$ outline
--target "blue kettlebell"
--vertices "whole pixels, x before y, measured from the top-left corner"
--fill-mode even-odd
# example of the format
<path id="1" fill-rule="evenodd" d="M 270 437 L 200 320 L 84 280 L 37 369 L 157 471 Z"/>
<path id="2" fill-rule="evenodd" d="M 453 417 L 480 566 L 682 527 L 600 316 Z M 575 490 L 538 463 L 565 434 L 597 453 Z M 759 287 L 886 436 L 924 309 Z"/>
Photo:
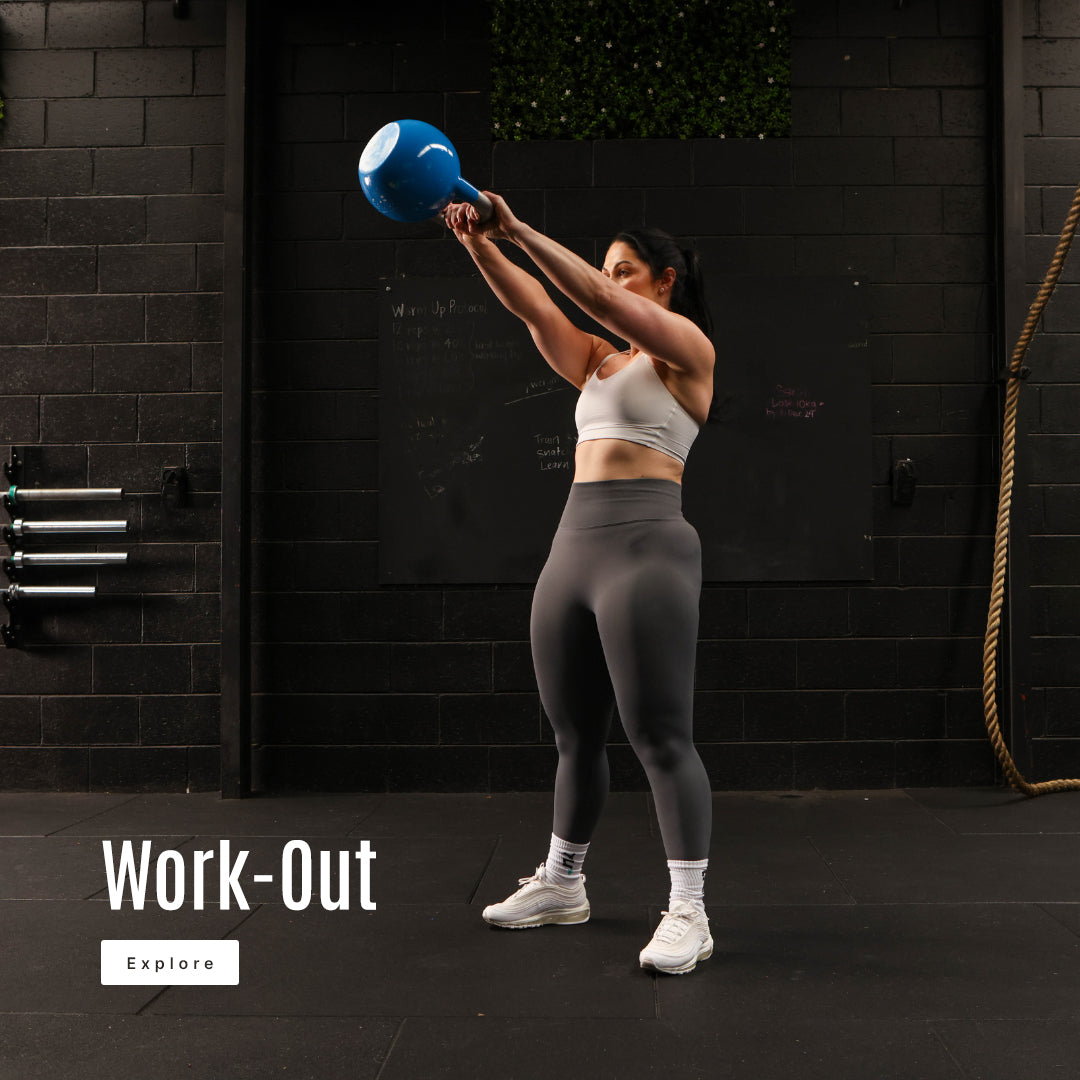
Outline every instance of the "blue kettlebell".
<path id="1" fill-rule="evenodd" d="M 376 210 L 395 221 L 416 222 L 433 217 L 454 201 L 469 201 L 477 207 L 482 221 L 490 218 L 493 208 L 491 201 L 476 188 L 461 177 L 458 156 L 449 139 L 436 127 L 418 120 L 404 119 L 385 124 L 368 142 L 360 158 L 358 172 L 363 191 Z"/>

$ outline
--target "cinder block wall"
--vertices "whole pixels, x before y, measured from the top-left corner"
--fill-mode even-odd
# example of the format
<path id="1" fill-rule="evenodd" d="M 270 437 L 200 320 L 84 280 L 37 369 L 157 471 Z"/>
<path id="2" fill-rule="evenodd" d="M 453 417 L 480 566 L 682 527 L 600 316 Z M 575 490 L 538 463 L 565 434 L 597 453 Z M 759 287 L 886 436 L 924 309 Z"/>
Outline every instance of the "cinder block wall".
<path id="1" fill-rule="evenodd" d="M 468 257 L 435 226 L 399 227 L 375 215 L 353 183 L 357 150 L 381 122 L 407 115 L 429 120 L 450 131 L 474 181 L 505 193 L 519 214 L 594 259 L 614 229 L 641 219 L 695 239 L 714 273 L 857 274 L 871 286 L 875 569 L 872 584 L 767 587 L 710 585 L 703 596 L 696 734 L 716 789 L 987 783 L 997 775 L 981 721 L 981 658 L 996 493 L 997 399 L 990 345 L 992 299 L 985 5 L 949 0 L 904 5 L 821 0 L 797 5 L 792 140 L 491 145 L 488 134 L 486 12 L 483 2 L 362 10 L 355 4 L 322 0 L 301 9 L 283 5 L 268 23 L 267 84 L 259 112 L 255 506 L 256 780 L 269 788 L 471 790 L 550 788 L 555 751 L 538 702 L 527 646 L 528 588 L 380 588 L 377 584 L 377 290 L 379 276 L 472 273 Z M 171 3 L 106 0 L 90 4 L 0 3 L 7 125 L 0 151 L 1 242 L 0 387 L 5 438 L 37 448 L 50 481 L 125 484 L 137 529 L 130 568 L 96 576 L 107 593 L 93 608 L 61 611 L 43 630 L 52 646 L 0 655 L 0 786 L 115 790 L 216 788 L 217 529 L 223 3 L 192 3 L 190 21 L 172 20 Z M 1030 714 L 1043 776 L 1077 760 L 1077 419 L 1072 283 L 1061 288 L 1032 358 L 1033 554 L 1036 682 Z M 1080 29 L 1068 3 L 1031 0 L 1028 19 L 1030 279 L 1040 279 L 1078 172 L 1073 140 Z M 193 474 L 193 508 L 168 513 L 157 495 L 161 468 L 182 453 Z M 917 460 L 921 482 L 913 508 L 890 505 L 889 464 L 898 456 Z M 643 787 L 643 776 L 625 742 L 611 748 L 615 786 Z"/>
<path id="2" fill-rule="evenodd" d="M 986 26 L 979 5 L 948 3 L 906 6 L 800 3 L 794 50 L 794 137 L 790 140 L 489 143 L 487 133 L 483 8 L 428 21 L 413 34 L 392 14 L 365 25 L 345 13 L 315 25 L 303 14 L 287 19 L 279 39 L 276 145 L 266 196 L 274 255 L 265 278 L 264 412 L 271 418 L 288 392 L 289 426 L 263 423 L 263 506 L 303 506 L 309 516 L 290 515 L 291 534 L 262 538 L 259 763 L 270 785 L 496 790 L 549 787 L 555 755 L 536 694 L 527 641 L 529 590 L 518 588 L 379 589 L 376 584 L 377 518 L 364 490 L 376 482 L 375 418 L 359 388 L 377 388 L 377 276 L 471 274 L 471 261 L 439 227 L 389 224 L 332 174 L 351 176 L 356 150 L 379 125 L 400 115 L 426 119 L 451 131 L 474 182 L 493 184 L 521 216 L 595 261 L 617 228 L 643 220 L 695 238 L 713 273 L 859 274 L 871 288 L 875 567 L 873 584 L 790 587 L 710 586 L 703 596 L 696 723 L 698 741 L 716 788 L 993 782 L 996 773 L 981 721 L 981 646 L 991 562 L 996 394 L 991 365 Z M 890 462 L 908 455 L 918 462 L 922 482 L 914 508 L 894 509 L 889 500 Z M 615 786 L 642 787 L 642 772 L 625 742 L 611 747 Z M 326 408 L 347 389 L 355 398 L 347 414 Z M 334 472 L 316 476 L 315 460 Z M 292 463 L 292 481 L 276 481 Z"/>
<path id="3" fill-rule="evenodd" d="M 1027 357 L 1032 373 L 1025 394 L 1022 419 L 1029 436 L 1030 521 L 1033 703 L 1029 714 L 1034 743 L 1034 772 L 1040 777 L 1080 776 L 1080 501 L 1080 251 L 1074 248 Z M 1026 5 L 1024 72 L 1025 81 L 1027 274 L 1032 298 L 1045 278 L 1080 178 L 1080 8 L 1065 0 L 1041 0 L 1038 6 Z"/>
<path id="4" fill-rule="evenodd" d="M 24 487 L 124 487 L 124 503 L 34 505 L 25 517 L 125 517 L 130 523 L 129 543 L 102 546 L 130 552 L 129 565 L 98 572 L 27 571 L 23 584 L 97 584 L 98 600 L 26 608 L 26 649 L 0 651 L 0 789 L 173 790 L 218 788 L 218 711 L 221 268 L 223 142 L 224 2 L 194 0 L 189 19 L 177 20 L 167 1 L 43 2 L 0 3 L 0 91 L 6 103 L 0 146 L 0 448 L 6 461 L 10 445 L 25 448 Z M 187 466 L 192 494 L 187 508 L 166 510 L 159 495 L 164 466 Z"/>

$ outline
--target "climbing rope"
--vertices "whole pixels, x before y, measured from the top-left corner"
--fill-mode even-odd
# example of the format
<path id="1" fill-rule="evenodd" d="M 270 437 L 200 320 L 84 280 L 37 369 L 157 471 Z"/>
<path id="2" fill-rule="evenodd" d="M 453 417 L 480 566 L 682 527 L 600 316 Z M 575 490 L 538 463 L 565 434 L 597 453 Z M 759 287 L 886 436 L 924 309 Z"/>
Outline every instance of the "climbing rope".
<path id="1" fill-rule="evenodd" d="M 984 716 L 989 736 L 1007 778 L 1014 789 L 1029 797 L 1052 792 L 1080 789 L 1080 778 L 1031 783 L 1022 776 L 1002 738 L 996 700 L 998 642 L 1007 563 L 1009 524 L 1014 471 L 1016 422 L 1020 385 L 1030 372 L 1023 365 L 1023 360 L 1044 309 L 1055 288 L 1080 218 L 1080 186 L 1078 186 L 1053 259 L 1042 286 L 1031 306 L 1008 368 L 1002 451 L 1002 464 L 994 554 L 994 570 L 983 657 L 983 684 Z"/>

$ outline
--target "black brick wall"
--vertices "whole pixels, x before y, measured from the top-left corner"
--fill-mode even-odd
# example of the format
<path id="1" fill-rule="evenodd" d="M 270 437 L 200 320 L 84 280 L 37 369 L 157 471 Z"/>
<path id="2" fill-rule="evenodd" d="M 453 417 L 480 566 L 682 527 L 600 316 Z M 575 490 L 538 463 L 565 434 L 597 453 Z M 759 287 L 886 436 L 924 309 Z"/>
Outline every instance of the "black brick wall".
<path id="1" fill-rule="evenodd" d="M 92 572 L 26 571 L 24 583 L 97 583 L 96 601 L 28 610 L 24 648 L 1 653 L 0 787 L 9 789 L 190 790 L 218 788 L 217 674 L 220 411 L 224 2 L 194 2 L 188 20 L 176 20 L 166 0 L 104 0 L 98 3 L 0 3 L 0 58 L 6 113 L 0 143 L 0 430 L 5 443 L 25 447 L 24 486 L 123 486 L 126 500 L 78 509 L 83 516 L 127 517 L 132 529 L 127 543 L 106 545 L 130 553 L 128 566 Z M 170 511 L 160 501 L 161 472 L 164 466 L 187 465 L 193 486 L 190 506 Z M 44 507 L 26 508 L 25 517 L 49 516 Z"/>
<path id="2" fill-rule="evenodd" d="M 875 580 L 861 585 L 708 586 L 703 595 L 696 726 L 715 789 L 988 783 L 997 773 L 981 721 L 981 656 L 996 497 L 997 393 L 993 372 L 986 5 L 950 0 L 905 5 L 819 0 L 798 4 L 793 53 L 794 132 L 790 140 L 490 143 L 484 2 L 386 7 L 320 0 L 303 9 L 281 4 L 269 26 L 258 140 L 254 659 L 256 782 L 271 788 L 473 790 L 550 789 L 555 749 L 540 708 L 527 645 L 529 589 L 517 587 L 380 588 L 377 584 L 377 279 L 394 274 L 471 274 L 471 261 L 436 225 L 398 226 L 374 214 L 354 182 L 357 151 L 379 124 L 407 115 L 449 130 L 475 183 L 503 191 L 521 215 L 595 260 L 614 229 L 641 219 L 695 239 L 714 273 L 858 274 L 871 288 Z M 131 566 L 94 575 L 103 595 L 94 606 L 59 609 L 41 620 L 37 648 L 0 656 L 0 787 L 105 790 L 216 788 L 218 675 L 223 3 L 195 0 L 185 21 L 163 0 L 78 3 L 0 3 L 8 119 L 0 148 L 0 438 L 34 447 L 38 471 L 26 481 L 125 485 L 134 530 Z M 1080 279 L 1072 266 L 1031 352 L 1025 416 L 1030 432 L 1034 697 L 1030 711 L 1039 778 L 1079 766 L 1080 374 L 1073 335 L 1080 332 Z M 1029 0 L 1025 17 L 1029 280 L 1040 282 L 1080 172 L 1080 27 L 1068 4 Z M 157 496 L 162 466 L 188 464 L 193 505 L 168 511 Z M 888 494 L 892 460 L 915 458 L 921 482 L 912 508 L 893 507 Z M 641 769 L 620 735 L 610 754 L 615 787 L 643 788 Z"/>
<path id="3" fill-rule="evenodd" d="M 359 192 L 333 178 L 336 168 L 351 178 L 356 150 L 380 123 L 412 115 L 451 129 L 474 182 L 502 190 L 521 215 L 595 260 L 616 228 L 643 219 L 695 238 L 716 273 L 858 273 L 871 285 L 876 567 L 872 586 L 706 588 L 699 656 L 697 732 L 715 785 L 719 788 L 989 781 L 995 770 L 979 718 L 980 657 L 993 525 L 995 390 L 991 377 L 986 25 L 973 5 L 944 2 L 896 11 L 893 5 L 801 4 L 794 55 L 795 132 L 793 140 L 501 143 L 487 141 L 481 18 L 429 20 L 427 34 L 443 38 L 438 76 L 411 83 L 432 49 L 389 22 L 368 28 L 353 47 L 348 14 L 315 27 L 301 15 L 285 23 L 277 50 L 278 85 L 263 192 L 267 225 L 260 363 L 260 512 L 302 510 L 294 533 L 263 536 L 258 621 L 265 669 L 257 676 L 261 773 L 269 784 L 455 788 L 548 787 L 553 744 L 539 707 L 527 644 L 529 589 L 377 589 L 374 506 L 342 533 L 340 497 L 362 495 L 374 472 L 374 431 L 365 435 L 363 393 L 350 404 L 356 423 L 351 437 L 327 400 L 377 384 L 374 289 L 380 274 L 471 274 L 468 258 L 436 226 L 394 227 L 373 213 Z M 898 511 L 888 500 L 891 460 L 915 456 L 923 479 L 914 508 Z M 625 744 L 613 750 L 615 784 L 641 787 L 641 771 Z M 386 722 L 387 709 L 408 694 L 423 722 Z M 347 455 L 354 471 L 315 477 L 304 467 Z M 297 644 L 292 673 L 277 672 L 286 636 Z M 342 667 L 330 673 L 315 665 L 319 640 Z M 325 564 L 324 585 L 300 567 L 305 557 Z M 283 394 L 293 417 L 279 418 Z M 288 481 L 277 470 L 297 465 Z"/>
<path id="4" fill-rule="evenodd" d="M 1058 290 L 1045 313 L 1041 329 L 1028 352 L 1032 374 L 1021 416 L 1029 437 L 1032 650 L 1033 695 L 1028 720 L 1034 737 L 1034 767 L 1041 776 L 1075 776 L 1080 765 L 1080 524 L 1080 316 L 1077 285 L 1080 280 L 1075 252 L 1065 265 Z M 1027 274 L 1032 297 L 1048 270 L 1080 173 L 1080 95 L 1075 74 L 1080 70 L 1080 17 L 1072 5 L 1042 2 L 1037 19 L 1029 17 L 1025 42 Z"/>

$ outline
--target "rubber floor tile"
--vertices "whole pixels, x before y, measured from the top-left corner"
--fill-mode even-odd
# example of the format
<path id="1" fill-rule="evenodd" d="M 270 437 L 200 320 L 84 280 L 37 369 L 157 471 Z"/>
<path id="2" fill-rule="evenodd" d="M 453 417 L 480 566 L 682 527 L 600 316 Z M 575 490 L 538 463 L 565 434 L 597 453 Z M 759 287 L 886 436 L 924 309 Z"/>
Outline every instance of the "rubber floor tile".
<path id="1" fill-rule="evenodd" d="M 927 1024 L 914 1023 L 859 1023 L 828 1021 L 812 1025 L 781 1019 L 744 1024 L 731 1021 L 720 1011 L 709 1025 L 692 1030 L 660 1020 L 546 1020 L 479 1018 L 458 1021 L 410 1017 L 403 1026 L 380 1080 L 473 1080 L 496 1077 L 500 1080 L 547 1080 L 552 1077 L 572 1077 L 593 1080 L 635 1080 L 652 1077 L 675 1077 L 691 1080 L 965 1080 Z"/>
<path id="2" fill-rule="evenodd" d="M 974 1022 L 952 1021 L 934 1023 L 934 1029 L 955 1060 L 963 1067 L 966 1080 L 1072 1080 L 1080 1071 L 1080 1017 L 1061 1020 L 989 1020 Z"/>
<path id="3" fill-rule="evenodd" d="M 106 894 L 107 880 L 103 847 L 101 839 L 86 837 L 53 836 L 22 838 L 0 838 L 0 899 L 84 899 Z M 164 838 L 160 846 L 179 849 L 186 843 L 187 837 Z M 120 844 L 113 840 L 111 845 L 118 853 Z"/>
<path id="4" fill-rule="evenodd" d="M 818 904 L 852 904 L 852 900 L 825 862 L 809 837 L 780 835 L 763 843 L 760 837 L 732 836 L 714 836 L 706 882 L 706 906 Z"/>
<path id="5" fill-rule="evenodd" d="M 218 793 L 182 794 L 137 795 L 117 806 L 71 826 L 64 831 L 64 835 L 119 837 L 147 837 L 159 834 L 189 834 L 299 836 L 307 833 L 344 836 L 355 828 L 377 808 L 384 796 L 374 794 L 290 795 L 244 799 L 222 799 Z"/>
<path id="6" fill-rule="evenodd" d="M 119 1080 L 266 1080 L 270 1077 L 286 1077 L 290 1080 L 375 1080 L 400 1021 L 379 1018 L 205 1017 L 53 1015 L 29 1014 L 4 1017 L 0 1054 L 0 1076 L 28 1080 Z"/>
<path id="7" fill-rule="evenodd" d="M 392 907 L 371 912 L 328 912 L 314 908 L 296 912 L 266 904 L 239 928 L 241 985 L 170 988 L 150 1005 L 146 1012 L 176 1014 L 332 1016 L 487 1015 L 626 1017 L 654 1015 L 653 982 L 638 968 L 637 955 L 647 937 L 644 907 L 623 909 L 596 923 L 514 931 L 494 929 L 481 921 L 471 906 Z"/>
<path id="8" fill-rule="evenodd" d="M 1064 792 L 1047 794 L 1031 799 L 1010 789 L 997 788 L 961 789 L 908 789 L 908 795 L 956 833 L 1080 833 L 1080 792 Z"/>
<path id="9" fill-rule="evenodd" d="M 869 835 L 840 839 L 814 837 L 815 842 L 830 869 L 856 901 L 873 903 L 890 902 L 1080 902 L 1080 844 L 1074 835 L 951 835 L 930 837 Z"/>
<path id="10" fill-rule="evenodd" d="M 47 836 L 117 809 L 136 798 L 132 795 L 75 793 L 11 793 L 0 793 L 0 836 Z"/>
<path id="11" fill-rule="evenodd" d="M 837 791 L 713 793 L 713 834 L 757 836 L 794 835 L 840 836 L 864 834 L 921 836 L 947 832 L 947 828 L 922 806 L 902 790 Z"/>
<path id="12" fill-rule="evenodd" d="M 1041 909 L 1080 938 L 1080 904 L 1060 903 L 1047 903 L 1038 905 Z"/>
<path id="13" fill-rule="evenodd" d="M 129 905 L 114 912 L 107 902 L 91 900 L 0 900 L 0 924 L 3 928 L 3 962 L 0 966 L 0 1012 L 107 1013 L 134 1013 L 161 991 L 159 986 L 101 986 L 100 943 L 102 939 L 219 939 L 228 936 L 251 912 L 223 912 L 215 908 L 199 912 L 189 906 L 169 912 L 154 906 L 138 912 Z"/>
<path id="14" fill-rule="evenodd" d="M 551 793 L 483 795 L 306 795 L 238 800 L 198 795 L 0 794 L 0 926 L 0 1076 L 1 1080 L 200 1079 L 404 1080 L 572 1077 L 576 1080 L 673 1076 L 751 1080 L 1073 1080 L 1080 1051 L 1080 900 L 1074 844 L 1079 803 L 1069 793 L 1022 801 L 1005 790 L 913 790 L 909 791 L 717 793 L 706 895 L 716 953 L 687 976 L 667 977 L 639 969 L 637 956 L 659 919 L 669 888 L 663 847 L 650 798 L 638 792 L 612 795 L 585 864 L 593 916 L 587 925 L 501 932 L 482 923 L 482 905 L 505 897 L 545 856 L 551 829 Z M 216 865 L 207 876 L 206 909 L 166 911 L 153 904 L 113 911 L 105 899 L 44 898 L 106 894 L 101 839 L 152 839 L 155 853 L 171 847 L 187 859 L 228 837 L 232 853 L 251 851 L 241 882 L 253 909 L 218 910 Z M 101 987 L 99 962 L 102 938 L 239 939 L 240 986 Z M 359 907 L 359 861 L 352 862 L 350 911 L 323 911 L 318 872 L 306 910 L 290 911 L 281 895 L 280 856 L 291 839 L 305 839 L 314 851 L 358 850 L 366 838 L 377 855 L 370 867 L 374 912 Z M 254 872 L 274 874 L 275 881 L 256 886 Z"/>
<path id="15" fill-rule="evenodd" d="M 746 1023 L 769 1015 L 809 1019 L 911 1020 L 1051 1017 L 1076 1014 L 1080 1000 L 1080 940 L 1037 906 L 1013 904 L 960 905 L 930 904 L 737 908 L 709 908 L 710 924 L 716 948 L 690 977 L 657 978 L 660 1018 L 683 1016 L 690 1024 L 707 1024 L 717 1010 Z"/>

